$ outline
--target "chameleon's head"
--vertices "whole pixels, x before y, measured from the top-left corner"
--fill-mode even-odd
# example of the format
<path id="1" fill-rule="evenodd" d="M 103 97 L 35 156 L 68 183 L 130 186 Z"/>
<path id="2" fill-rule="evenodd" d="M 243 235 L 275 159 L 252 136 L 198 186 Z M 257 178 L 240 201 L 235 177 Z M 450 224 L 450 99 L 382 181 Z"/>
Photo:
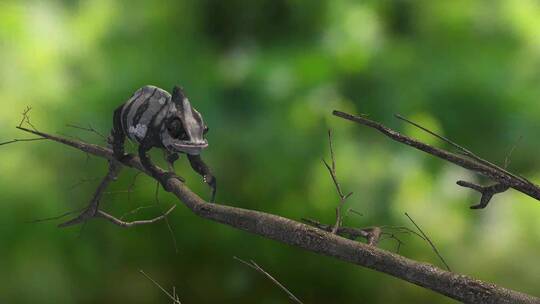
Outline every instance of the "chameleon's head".
<path id="1" fill-rule="evenodd" d="M 208 132 L 208 128 L 204 122 L 200 113 L 192 107 L 188 99 L 180 87 L 175 86 L 173 90 L 171 107 L 164 131 L 165 136 L 162 136 L 164 146 L 172 152 L 183 152 L 189 154 L 196 155 L 200 154 L 202 150 L 208 147 L 208 143 L 204 136 Z"/>

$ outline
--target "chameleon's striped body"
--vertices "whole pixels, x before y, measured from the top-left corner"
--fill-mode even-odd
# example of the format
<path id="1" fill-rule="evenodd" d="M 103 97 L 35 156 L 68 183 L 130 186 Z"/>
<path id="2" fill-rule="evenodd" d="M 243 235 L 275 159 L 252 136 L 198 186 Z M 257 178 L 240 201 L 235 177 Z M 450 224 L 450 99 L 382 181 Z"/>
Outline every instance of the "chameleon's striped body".
<path id="1" fill-rule="evenodd" d="M 204 179 L 212 188 L 212 201 L 215 193 L 215 179 L 208 168 L 199 155 L 208 145 L 204 136 L 208 129 L 204 123 L 201 114 L 192 107 L 188 99 L 180 88 L 175 87 L 172 96 L 166 91 L 157 87 L 148 85 L 139 89 L 122 105 L 115 110 L 112 134 L 112 146 L 116 158 L 121 159 L 126 156 L 124 152 L 124 142 L 126 137 L 139 144 L 139 156 L 143 165 L 153 176 L 164 181 L 156 167 L 146 155 L 149 150 L 156 147 L 165 150 L 169 156 L 167 160 L 172 164 L 178 157 L 178 153 L 186 153 L 191 164 L 195 171 L 202 175 Z"/>
<path id="2" fill-rule="evenodd" d="M 143 142 L 150 128 L 159 127 L 161 132 L 165 126 L 163 122 L 167 115 L 172 109 L 171 95 L 167 92 L 159 88 L 151 86 L 144 86 L 135 92 L 133 96 L 123 105 L 121 112 L 121 122 L 123 131 L 130 139 L 139 143 Z"/>

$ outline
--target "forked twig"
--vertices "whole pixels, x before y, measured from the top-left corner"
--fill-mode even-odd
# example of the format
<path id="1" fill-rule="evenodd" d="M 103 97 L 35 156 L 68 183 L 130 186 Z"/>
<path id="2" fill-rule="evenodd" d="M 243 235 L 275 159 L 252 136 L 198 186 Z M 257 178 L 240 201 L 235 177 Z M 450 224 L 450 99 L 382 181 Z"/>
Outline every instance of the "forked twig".
<path id="1" fill-rule="evenodd" d="M 30 121 L 30 118 L 28 114 L 32 109 L 32 107 L 28 106 L 25 109 L 22 114 L 22 118 L 18 126 L 18 128 L 21 128 L 25 122 L 27 124 L 35 131 L 38 131 Z"/>
<path id="2" fill-rule="evenodd" d="M 470 209 L 482 209 L 486 207 L 489 203 L 494 195 L 500 193 L 507 191 L 510 187 L 507 185 L 502 183 L 498 183 L 488 186 L 482 186 L 469 182 L 460 180 L 456 182 L 457 185 L 475 190 L 481 193 L 481 198 L 479 203 L 474 205 L 470 206 Z"/>
<path id="3" fill-rule="evenodd" d="M 336 165 L 334 151 L 333 149 L 332 132 L 330 129 L 328 132 L 328 138 L 330 150 L 331 158 L 331 166 L 323 159 L 322 161 L 330 174 L 337 191 L 340 200 L 336 209 L 336 222 L 331 232 L 334 234 L 336 234 L 343 221 L 342 209 L 346 200 L 354 193 L 352 192 L 345 195 L 342 190 L 336 174 Z"/>
<path id="4" fill-rule="evenodd" d="M 125 221 L 115 217 L 99 208 L 101 198 L 110 183 L 115 180 L 122 167 L 122 165 L 113 160 L 109 160 L 109 168 L 107 173 L 97 188 L 89 204 L 80 215 L 73 219 L 60 224 L 59 227 L 66 227 L 84 223 L 93 218 L 103 218 L 114 224 L 115 224 L 121 227 L 127 228 L 135 226 L 155 223 L 164 219 L 167 220 L 167 215 L 174 210 L 176 205 L 173 205 L 169 210 L 154 218 L 147 220 Z"/>
<path id="5" fill-rule="evenodd" d="M 26 122 L 28 125 L 32 127 L 34 131 L 38 131 L 36 129 L 30 122 L 28 113 L 30 112 L 32 108 L 28 106 L 23 112 L 22 114 L 22 118 L 17 128 L 22 128 L 22 125 Z M 0 142 L 0 146 L 18 142 L 26 142 L 42 140 L 46 139 L 46 138 L 42 136 L 43 137 L 24 139 L 15 139 L 3 142 Z"/>
<path id="6" fill-rule="evenodd" d="M 265 276 L 277 286 L 286 293 L 291 300 L 297 303 L 302 304 L 304 303 L 300 300 L 290 291 L 287 288 L 271 275 L 267 272 L 254 261 L 250 259 L 250 262 L 245 261 L 235 256 L 233 258 L 238 261 L 251 268 L 264 275 Z"/>

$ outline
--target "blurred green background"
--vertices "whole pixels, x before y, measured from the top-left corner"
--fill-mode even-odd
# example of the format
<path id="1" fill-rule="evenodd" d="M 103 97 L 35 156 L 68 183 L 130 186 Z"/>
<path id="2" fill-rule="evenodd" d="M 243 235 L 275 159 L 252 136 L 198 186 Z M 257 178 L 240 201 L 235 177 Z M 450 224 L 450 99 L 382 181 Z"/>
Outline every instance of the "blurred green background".
<path id="1" fill-rule="evenodd" d="M 540 203 L 513 190 L 496 197 L 487 209 L 473 212 L 468 207 L 479 200 L 478 194 L 454 185 L 459 178 L 486 183 L 469 172 L 389 140 L 371 130 L 331 116 L 333 109 L 365 114 L 392 127 L 441 147 L 447 146 L 392 117 L 398 112 L 456 141 L 499 165 L 517 142 L 509 168 L 536 181 L 540 180 L 540 52 L 540 3 L 536 1 L 349 1 L 283 0 L 261 1 L 7 1 L 0 1 L 0 141 L 28 137 L 15 129 L 26 106 L 32 106 L 31 120 L 38 129 L 103 144 L 101 137 L 65 126 L 74 123 L 108 133 L 112 123 L 112 111 L 142 85 L 153 84 L 168 90 L 180 83 L 209 126 L 210 147 L 203 155 L 218 177 L 218 201 L 240 207 L 261 210 L 292 218 L 310 217 L 331 224 L 338 197 L 320 158 L 328 158 L 326 131 L 333 128 L 338 171 L 344 190 L 356 192 L 346 204 L 365 216 L 349 215 L 344 222 L 350 226 L 410 225 L 402 213 L 407 212 L 427 231 L 455 271 L 539 296 L 540 264 L 536 262 L 540 244 Z M 183 303 L 285 303 L 286 296 L 261 275 L 233 260 L 233 256 L 254 260 L 288 286 L 305 303 L 453 303 L 449 299 L 394 278 L 197 218 L 180 204 L 169 219 L 179 249 L 177 253 L 165 222 L 126 230 L 97 219 L 80 228 L 57 229 L 58 220 L 31 224 L 29 221 L 57 215 L 86 205 L 107 166 L 105 161 L 55 143 L 41 141 L 0 146 L 0 303 L 169 303 L 165 296 L 137 271 L 142 269 L 165 287 L 175 286 Z M 128 200 L 127 190 L 136 172 L 126 169 L 102 201 L 105 209 L 117 215 L 154 203 L 155 182 L 140 176 Z M 406 257 L 441 265 L 426 243 L 404 235 L 402 252 Z M 209 190 L 181 158 L 176 168 L 193 190 L 207 199 Z M 127 218 L 142 219 L 160 214 L 158 208 L 149 208 Z M 161 191 L 161 208 L 178 202 Z M 396 243 L 386 240 L 381 246 L 394 251 Z M 158 150 L 153 158 L 163 164 Z"/>

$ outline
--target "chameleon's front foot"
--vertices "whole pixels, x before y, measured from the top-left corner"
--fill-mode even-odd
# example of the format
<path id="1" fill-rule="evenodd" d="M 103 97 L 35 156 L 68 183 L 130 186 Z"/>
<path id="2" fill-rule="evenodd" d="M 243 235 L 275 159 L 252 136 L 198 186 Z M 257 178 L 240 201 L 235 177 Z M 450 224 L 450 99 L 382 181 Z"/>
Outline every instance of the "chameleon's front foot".
<path id="1" fill-rule="evenodd" d="M 160 183 L 167 192 L 171 192 L 173 190 L 168 187 L 168 180 L 172 178 L 174 178 L 178 180 L 183 183 L 185 182 L 185 179 L 180 176 L 177 175 L 173 172 L 165 172 L 160 176 L 159 181 Z"/>
<path id="2" fill-rule="evenodd" d="M 115 154 L 114 156 L 116 160 L 122 163 L 125 163 L 131 161 L 135 156 L 134 154 L 130 153 L 126 153 L 122 155 L 117 155 Z"/>
<path id="3" fill-rule="evenodd" d="M 204 182 L 208 184 L 210 186 L 211 190 L 211 194 L 210 203 L 215 203 L 216 189 L 217 188 L 216 181 L 215 177 L 212 175 L 205 175 L 203 178 Z"/>

